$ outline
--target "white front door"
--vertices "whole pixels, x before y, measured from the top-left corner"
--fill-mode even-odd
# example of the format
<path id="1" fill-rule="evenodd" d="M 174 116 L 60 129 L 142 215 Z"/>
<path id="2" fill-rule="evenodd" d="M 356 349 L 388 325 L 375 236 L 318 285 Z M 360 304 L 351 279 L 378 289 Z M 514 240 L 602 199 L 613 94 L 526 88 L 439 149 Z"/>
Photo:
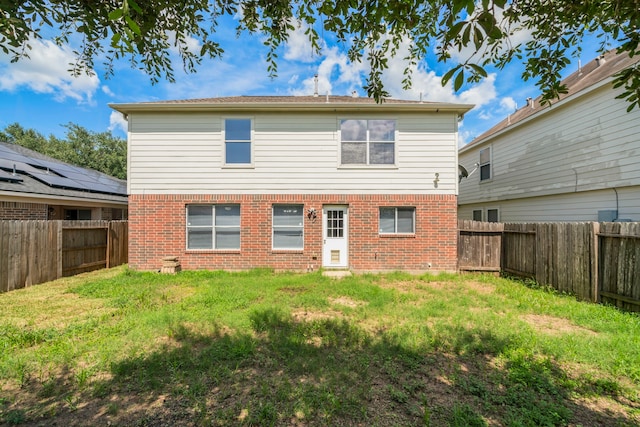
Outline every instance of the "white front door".
<path id="1" fill-rule="evenodd" d="M 329 268 L 334 267 L 344 268 L 348 266 L 348 206 L 323 206 L 323 248 L 322 265 Z"/>

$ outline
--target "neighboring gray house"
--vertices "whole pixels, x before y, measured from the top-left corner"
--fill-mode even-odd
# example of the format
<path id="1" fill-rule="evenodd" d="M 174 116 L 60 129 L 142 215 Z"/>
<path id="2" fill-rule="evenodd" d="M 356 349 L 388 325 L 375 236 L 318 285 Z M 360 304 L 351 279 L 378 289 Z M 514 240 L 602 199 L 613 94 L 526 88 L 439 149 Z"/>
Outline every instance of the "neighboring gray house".
<path id="1" fill-rule="evenodd" d="M 470 174 L 460 182 L 458 218 L 463 219 L 508 222 L 640 220 L 640 108 L 627 113 L 628 104 L 626 100 L 616 98 L 623 90 L 612 88 L 613 74 L 630 66 L 638 66 L 638 58 L 619 55 L 611 51 L 590 62 L 564 80 L 569 91 L 550 107 L 539 105 L 540 98 L 527 100 L 527 104 L 464 147 L 459 150 L 459 162 Z"/>
<path id="2" fill-rule="evenodd" d="M 126 181 L 109 176 L 100 172 L 68 164 L 14 144 L 0 142 L 0 220 L 114 220 L 127 218 L 127 202 Z"/>

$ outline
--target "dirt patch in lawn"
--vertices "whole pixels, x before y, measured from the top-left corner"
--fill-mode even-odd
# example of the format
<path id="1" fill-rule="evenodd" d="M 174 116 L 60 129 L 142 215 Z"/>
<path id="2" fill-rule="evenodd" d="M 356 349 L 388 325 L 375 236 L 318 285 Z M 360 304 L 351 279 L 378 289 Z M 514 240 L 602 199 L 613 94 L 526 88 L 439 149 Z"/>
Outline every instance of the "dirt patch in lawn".
<path id="1" fill-rule="evenodd" d="M 335 310 L 321 311 L 317 311 L 302 309 L 300 310 L 296 310 L 292 312 L 292 316 L 295 321 L 300 322 L 307 322 L 319 320 L 323 320 L 339 318 L 343 318 L 345 316 L 340 312 Z"/>
<path id="2" fill-rule="evenodd" d="M 520 317 L 526 322 L 537 330 L 546 334 L 557 335 L 575 333 L 589 334 L 595 336 L 597 333 L 589 329 L 575 325 L 566 319 L 545 315 L 530 314 Z"/>
<path id="3" fill-rule="evenodd" d="M 336 305 L 339 305 L 351 308 L 355 308 L 366 305 L 366 302 L 362 301 L 359 301 L 351 299 L 352 298 L 342 296 L 342 297 L 333 298 L 329 298 L 329 302 Z"/>
<path id="4" fill-rule="evenodd" d="M 486 295 L 491 294 L 495 292 L 495 286 L 490 284 L 473 281 L 469 282 L 465 282 L 466 286 L 471 290 L 476 292 L 480 294 Z"/>

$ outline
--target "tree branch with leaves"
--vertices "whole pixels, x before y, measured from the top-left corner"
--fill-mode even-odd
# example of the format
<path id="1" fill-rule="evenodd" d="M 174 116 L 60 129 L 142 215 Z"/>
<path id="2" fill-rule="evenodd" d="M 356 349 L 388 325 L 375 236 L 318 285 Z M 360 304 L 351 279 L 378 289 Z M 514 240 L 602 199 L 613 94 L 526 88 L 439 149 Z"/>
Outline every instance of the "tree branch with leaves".
<path id="1" fill-rule="evenodd" d="M 410 88 L 412 71 L 428 52 L 436 51 L 438 61 L 452 65 L 442 79 L 443 84 L 451 83 L 457 91 L 467 82 L 476 82 L 487 76 L 487 67 L 502 68 L 513 61 L 521 61 L 524 65 L 523 80 L 535 79 L 544 103 L 549 103 L 567 90 L 560 83 L 562 70 L 581 53 L 581 44 L 587 36 L 598 35 L 600 53 L 615 47 L 621 53 L 637 57 L 640 40 L 640 0 L 614 0 L 570 2 L 555 0 L 432 0 L 428 1 L 406 0 L 311 0 L 148 0 L 117 0 L 90 2 L 84 0 L 14 1 L 0 0 L 0 48 L 16 61 L 29 55 L 31 41 L 53 32 L 55 43 L 76 45 L 76 62 L 71 65 L 71 73 L 93 72 L 95 58 L 104 57 L 107 75 L 113 75 L 115 61 L 128 60 L 132 67 L 144 70 L 153 82 L 175 79 L 172 51 L 177 51 L 185 71 L 195 73 L 204 58 L 220 58 L 225 53 L 216 34 L 220 19 L 231 17 L 237 20 L 237 32 L 261 35 L 266 48 L 267 70 L 272 77 L 277 75 L 278 53 L 296 26 L 303 26 L 315 52 L 320 53 L 322 42 L 320 34 L 330 34 L 347 47 L 351 62 L 366 61 L 370 67 L 365 87 L 368 95 L 380 101 L 387 95 L 381 78 L 391 56 L 399 54 L 401 44 L 409 43 L 409 53 L 405 57 L 405 88 Z M 621 96 L 629 101 L 629 110 L 639 105 L 640 83 L 640 67 L 636 65 L 616 75 L 615 86 L 625 88 Z M 527 41 L 516 43 L 516 34 L 529 34 Z M 468 56 L 457 62 L 451 60 L 462 52 L 469 52 Z M 198 40 L 199 51 L 190 49 L 191 40 Z"/>

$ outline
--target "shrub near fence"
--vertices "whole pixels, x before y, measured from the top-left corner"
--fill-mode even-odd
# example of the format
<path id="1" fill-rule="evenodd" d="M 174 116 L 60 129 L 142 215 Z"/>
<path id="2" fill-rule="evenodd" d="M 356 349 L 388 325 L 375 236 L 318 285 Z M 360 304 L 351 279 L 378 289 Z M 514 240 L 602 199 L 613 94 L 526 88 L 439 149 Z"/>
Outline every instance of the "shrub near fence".
<path id="1" fill-rule="evenodd" d="M 107 267 L 112 267 L 128 262 L 128 221 L 0 221 L 0 292 L 18 289 L 71 275 Z"/>
<path id="2" fill-rule="evenodd" d="M 534 279 L 538 284 L 550 286 L 559 291 L 572 294 L 583 300 L 608 303 L 627 310 L 640 311 L 640 223 L 489 223 L 460 220 L 459 225 L 459 271 L 488 271 L 503 272 Z"/>

